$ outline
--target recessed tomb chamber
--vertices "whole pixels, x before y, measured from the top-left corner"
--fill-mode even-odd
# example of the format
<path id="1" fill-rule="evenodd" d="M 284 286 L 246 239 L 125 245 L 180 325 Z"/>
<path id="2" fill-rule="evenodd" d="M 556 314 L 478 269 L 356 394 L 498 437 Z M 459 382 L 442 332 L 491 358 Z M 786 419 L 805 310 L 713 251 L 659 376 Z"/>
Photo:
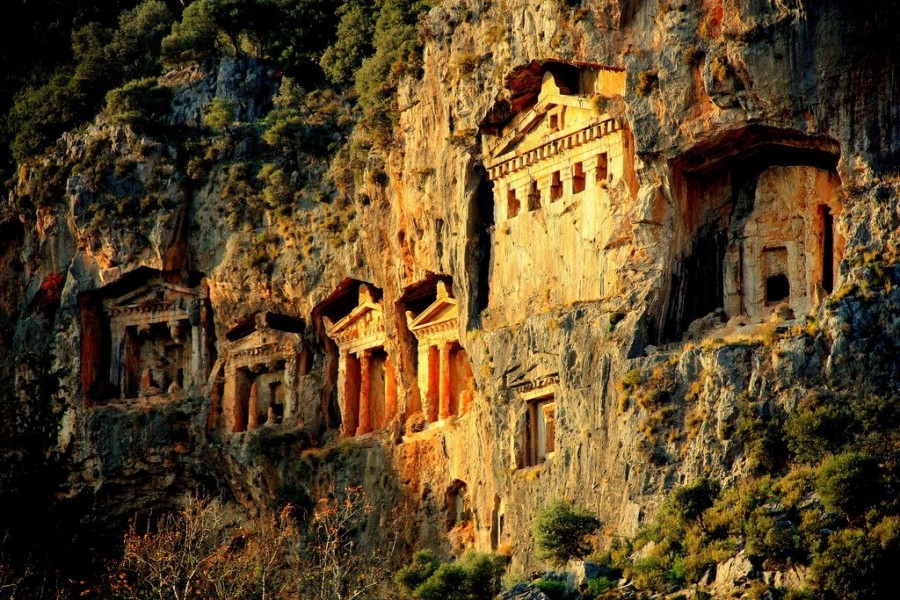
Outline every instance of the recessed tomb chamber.
<path id="1" fill-rule="evenodd" d="M 448 419 L 469 412 L 474 396 L 474 377 L 468 357 L 459 340 L 459 313 L 458 302 L 452 295 L 448 280 L 438 280 L 428 284 L 430 294 L 424 297 L 434 299 L 420 311 L 406 310 L 407 326 L 415 337 L 417 348 L 417 381 L 426 423 L 444 422 Z"/>
<path id="2" fill-rule="evenodd" d="M 206 381 L 215 353 L 212 337 L 211 312 L 207 293 L 198 274 L 159 271 L 142 267 L 101 288 L 82 294 L 79 298 L 82 316 L 82 386 L 86 405 L 114 400 L 126 400 L 144 398 L 162 398 L 171 399 L 204 394 Z"/>
<path id="3" fill-rule="evenodd" d="M 290 420 L 303 426 L 303 419 L 297 419 L 299 412 L 300 377 L 308 371 L 309 353 L 303 341 L 304 323 L 298 319 L 270 312 L 255 313 L 228 332 L 223 350 L 225 378 L 222 399 L 224 426 L 228 432 L 240 432 L 254 429 L 262 425 L 278 424 Z"/>

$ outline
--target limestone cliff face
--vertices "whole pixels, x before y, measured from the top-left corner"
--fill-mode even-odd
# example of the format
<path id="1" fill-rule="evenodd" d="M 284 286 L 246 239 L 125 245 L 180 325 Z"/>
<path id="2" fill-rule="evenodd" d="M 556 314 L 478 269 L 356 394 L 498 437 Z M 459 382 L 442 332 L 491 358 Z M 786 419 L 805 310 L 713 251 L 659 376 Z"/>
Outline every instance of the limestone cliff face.
<path id="1" fill-rule="evenodd" d="M 227 217 L 244 195 L 226 164 L 254 155 L 254 136 L 232 132 L 210 156 L 204 172 L 190 171 L 191 150 L 99 120 L 83 133 L 66 135 L 45 162 L 22 167 L 13 197 L 44 195 L 37 211 L 8 227 L 15 244 L 0 240 L 11 341 L 3 344 L 24 366 L 15 371 L 16 390 L 24 395 L 37 375 L 23 357 L 37 345 L 49 351 L 60 389 L 53 397 L 60 426 L 53 451 L 67 458 L 71 472 L 59 493 L 89 499 L 96 519 L 159 503 L 198 480 L 258 506 L 279 494 L 313 490 L 316 480 L 294 464 L 302 449 L 328 441 L 338 432 L 338 357 L 320 318 L 348 314 L 353 280 L 374 285 L 385 314 L 385 350 L 396 370 L 397 415 L 382 429 L 340 453 L 342 464 L 320 467 L 365 484 L 387 505 L 402 504 L 418 520 L 415 541 L 457 553 L 462 546 L 512 549 L 516 569 L 535 566 L 530 524 L 538 507 L 561 496 L 597 512 L 605 523 L 605 539 L 634 533 L 672 486 L 706 474 L 731 482 L 745 475 L 749 456 L 734 431 L 741 410 L 791 409 L 809 390 L 897 390 L 900 329 L 896 153 L 900 136 L 896 45 L 894 10 L 875 2 L 852 7 L 792 2 L 587 0 L 574 9 L 562 2 L 453 0 L 431 10 L 423 24 L 423 74 L 401 85 L 396 143 L 385 157 L 387 185 L 370 184 L 344 212 L 345 224 L 330 233 L 324 225 L 337 209 L 328 205 L 302 206 L 286 221 L 266 215 L 256 229 L 232 226 Z M 224 433 L 216 415 L 218 365 L 212 367 L 201 398 L 175 405 L 87 407 L 81 377 L 84 338 L 78 294 L 102 288 L 140 267 L 202 273 L 211 311 L 210 342 L 222 357 L 226 334 L 255 312 L 268 311 L 305 320 L 310 355 L 295 400 L 304 416 L 258 432 Z M 573 145 L 556 144 L 548 173 L 533 171 L 540 200 L 513 215 L 495 172 L 502 138 L 522 169 L 530 129 L 508 133 L 521 122 L 553 140 L 551 97 L 541 95 L 547 72 L 558 78 L 554 94 L 581 98 L 585 119 L 616 120 L 623 125 L 621 165 L 579 193 Z M 438 274 L 449 276 L 459 307 L 459 342 L 470 362 L 475 396 L 470 411 L 416 433 L 406 420 L 427 404 L 405 311 L 423 309 L 412 289 Z M 228 62 L 216 74 L 188 73 L 168 79 L 177 92 L 174 121 L 189 127 L 212 97 L 233 99 L 242 107 L 237 119 L 251 129 L 265 113 L 278 81 L 263 65 Z M 601 65 L 625 74 L 621 90 L 559 88 Z M 97 194 L 154 199 L 152 204 L 99 215 L 89 209 Z M 461 530 L 452 511 L 463 483 L 473 526 Z M 559 159 L 563 197 L 553 202 L 553 161 Z M 535 422 L 556 432 L 535 451 Z M 24 265 L 23 277 L 11 275 L 14 263 Z"/>

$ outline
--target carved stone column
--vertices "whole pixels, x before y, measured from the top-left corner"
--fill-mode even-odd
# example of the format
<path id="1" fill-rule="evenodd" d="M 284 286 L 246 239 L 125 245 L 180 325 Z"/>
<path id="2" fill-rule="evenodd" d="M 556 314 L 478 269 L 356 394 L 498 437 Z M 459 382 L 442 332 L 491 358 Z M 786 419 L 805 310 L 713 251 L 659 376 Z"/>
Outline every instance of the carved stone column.
<path id="1" fill-rule="evenodd" d="M 111 333 L 112 345 L 111 343 L 109 383 L 119 387 L 120 397 L 125 397 L 124 380 L 123 374 L 125 359 L 125 344 L 126 336 L 124 326 L 114 328 Z"/>
<path id="2" fill-rule="evenodd" d="M 259 427 L 258 402 L 258 382 L 254 381 L 251 387 L 248 404 L 248 411 L 247 430 L 253 430 Z"/>
<path id="3" fill-rule="evenodd" d="M 439 415 L 440 420 L 446 420 L 450 415 L 451 386 L 450 383 L 450 350 L 451 346 L 449 342 L 443 342 L 440 347 L 440 361 L 439 400 L 440 404 Z"/>
<path id="4" fill-rule="evenodd" d="M 370 406 L 371 386 L 371 373 L 370 368 L 371 354 L 371 350 L 365 350 L 359 353 L 360 369 L 359 412 L 359 424 L 356 431 L 357 436 L 371 432 Z"/>
<path id="5" fill-rule="evenodd" d="M 388 356 L 385 362 L 385 416 L 384 420 L 386 425 L 392 421 L 396 414 L 397 401 L 396 380 L 396 374 L 392 362 Z"/>
<path id="6" fill-rule="evenodd" d="M 353 415 L 350 414 L 351 404 L 353 404 L 351 397 L 356 388 L 348 371 L 350 358 L 349 352 L 345 349 L 341 349 L 339 358 L 337 384 L 339 392 L 338 396 L 339 400 L 339 409 L 341 414 L 342 428 L 342 432 L 344 436 L 352 437 L 355 433 L 357 422 Z"/>

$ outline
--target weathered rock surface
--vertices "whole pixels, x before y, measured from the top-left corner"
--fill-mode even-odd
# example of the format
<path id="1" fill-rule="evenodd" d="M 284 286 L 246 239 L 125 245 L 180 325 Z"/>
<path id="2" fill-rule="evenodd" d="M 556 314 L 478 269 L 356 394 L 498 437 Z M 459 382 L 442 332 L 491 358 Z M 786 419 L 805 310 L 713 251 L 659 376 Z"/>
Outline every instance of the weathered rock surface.
<path id="1" fill-rule="evenodd" d="M 513 570 L 536 568 L 531 522 L 540 506 L 562 496 L 597 513 L 604 522 L 603 540 L 632 535 L 657 509 L 666 490 L 704 474 L 732 484 L 747 473 L 748 456 L 733 434 L 742 405 L 791 409 L 813 389 L 895 391 L 900 388 L 900 295 L 897 151 L 900 138 L 896 45 L 879 49 L 874 42 L 898 24 L 892 7 L 876 3 L 712 2 L 608 0 L 571 8 L 563 2 L 454 0 L 432 10 L 424 22 L 423 76 L 401 85 L 396 143 L 385 161 L 389 181 L 352 206 L 349 224 L 334 237 L 321 227 L 333 206 L 299 206 L 293 221 L 271 219 L 252 231 L 229 225 L 228 212 L 242 197 L 229 184 L 228 164 L 253 153 L 249 143 L 232 146 L 200 175 L 191 175 L 178 149 L 100 120 L 80 134 L 67 134 L 43 163 L 23 167 L 11 196 L 47 194 L 36 213 L 5 220 L 0 231 L 2 358 L 22 416 L 49 421 L 51 452 L 66 469 L 55 493 L 91 506 L 84 520 L 113 526 L 135 509 L 152 507 L 200 482 L 256 507 L 311 494 L 329 472 L 343 484 L 363 484 L 380 508 L 370 533 L 392 506 L 412 520 L 413 543 L 451 552 L 449 492 L 465 482 L 473 528 L 463 539 L 481 549 L 510 548 Z M 79 362 L 82 334 L 78 297 L 140 267 L 204 273 L 218 341 L 249 314 L 265 310 L 305 320 L 310 362 L 297 398 L 304 420 L 232 435 L 206 427 L 214 382 L 202 398 L 174 406 L 85 407 Z M 633 139 L 633 185 L 610 191 L 616 209 L 591 225 L 603 235 L 579 237 L 585 214 L 528 213 L 529 261 L 495 251 L 505 224 L 497 222 L 477 128 L 504 90 L 506 74 L 547 57 L 624 68 L 623 118 Z M 791 306 L 794 319 L 765 325 L 764 305 L 690 325 L 722 308 L 742 275 L 725 267 L 759 195 L 776 206 L 784 192 L 824 189 L 842 200 L 833 213 L 833 248 L 843 247 L 828 291 L 813 290 Z M 321 450 L 338 432 L 337 354 L 323 334 L 320 306 L 350 278 L 381 289 L 386 352 L 396 365 L 397 416 L 383 431 Z M 418 433 L 402 430 L 407 418 L 422 408 L 414 348 L 402 304 L 405 290 L 435 274 L 449 274 L 459 306 L 459 341 L 470 359 L 475 391 L 470 412 Z M 257 122 L 278 85 L 262 65 L 225 62 L 214 75 L 197 72 L 168 77 L 177 90 L 175 120 L 190 126 L 213 97 L 241 99 L 240 121 Z M 522 465 L 531 399 L 520 390 L 545 390 L 555 407 L 555 448 L 535 464 Z M 573 258 L 609 252 L 612 289 L 570 290 Z M 801 273 L 823 285 L 827 264 L 812 259 L 817 236 L 787 236 L 807 253 L 765 276 Z M 97 195 L 161 197 L 128 221 L 130 207 L 100 217 L 90 209 Z M 30 392 L 48 376 L 58 388 L 44 409 L 31 407 Z M 719 567 L 716 580 L 738 581 L 749 574 L 746 558 Z M 122 162 L 121 175 L 98 182 L 97 154 Z M 652 389 L 665 391 L 667 411 L 641 396 Z M 635 390 L 619 384 L 630 372 L 642 380 Z M 788 224 L 766 217 L 770 234 Z M 578 270 L 579 284 L 591 283 L 591 272 Z M 58 289 L 46 286 L 51 275 L 62 276 Z"/>

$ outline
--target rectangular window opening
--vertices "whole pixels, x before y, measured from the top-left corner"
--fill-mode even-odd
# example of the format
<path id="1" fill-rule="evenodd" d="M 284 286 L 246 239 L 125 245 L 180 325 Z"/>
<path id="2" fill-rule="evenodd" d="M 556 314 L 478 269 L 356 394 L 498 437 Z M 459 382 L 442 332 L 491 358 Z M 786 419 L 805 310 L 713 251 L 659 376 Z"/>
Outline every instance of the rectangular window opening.
<path id="1" fill-rule="evenodd" d="M 596 181 L 598 184 L 602 182 L 606 182 L 608 175 L 608 162 L 607 153 L 602 153 L 598 156 L 597 160 Z"/>
<path id="2" fill-rule="evenodd" d="M 536 180 L 532 180 L 530 186 L 530 190 L 528 200 L 528 210 L 539 210 L 541 207 L 541 203 L 540 192 L 538 187 L 538 183 Z"/>
<path id="3" fill-rule="evenodd" d="M 526 415 L 524 466 L 534 466 L 542 464 L 555 450 L 555 403 L 554 398 L 552 394 L 528 402 L 528 407 Z"/>
<path id="4" fill-rule="evenodd" d="M 520 210 L 521 204 L 516 195 L 515 190 L 508 190 L 507 197 L 507 218 L 511 218 L 517 216 Z"/>
<path id="5" fill-rule="evenodd" d="M 560 171 L 556 171 L 552 173 L 550 196 L 552 202 L 558 200 L 562 197 L 562 186 L 560 174 Z"/>
<path id="6" fill-rule="evenodd" d="M 582 162 L 577 162 L 573 168 L 573 194 L 577 194 L 583 192 L 586 186 L 586 180 Z"/>

